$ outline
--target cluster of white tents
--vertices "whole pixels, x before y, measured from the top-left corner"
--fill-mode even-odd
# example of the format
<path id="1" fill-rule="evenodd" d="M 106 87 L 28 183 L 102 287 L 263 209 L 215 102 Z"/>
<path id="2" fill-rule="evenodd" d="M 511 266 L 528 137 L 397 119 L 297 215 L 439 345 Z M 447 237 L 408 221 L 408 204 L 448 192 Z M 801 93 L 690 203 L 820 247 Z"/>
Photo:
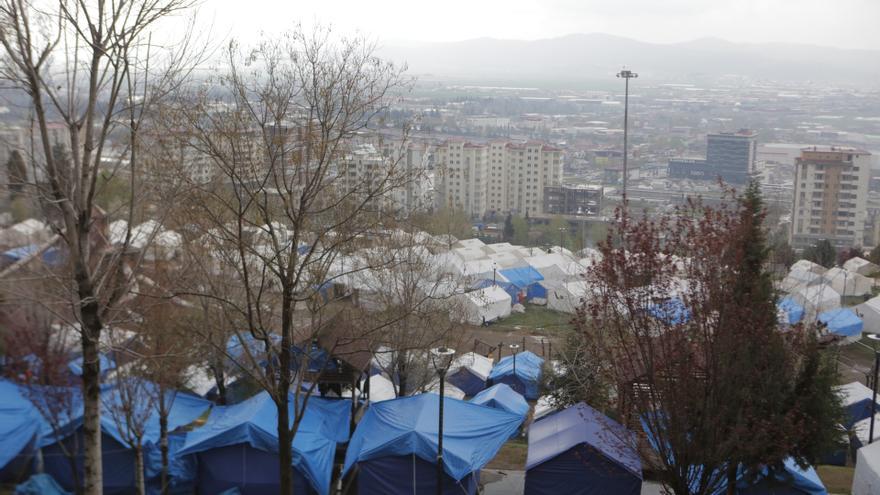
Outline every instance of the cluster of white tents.
<path id="1" fill-rule="evenodd" d="M 15 224 L 5 229 L 0 230 L 0 247 L 10 248 L 36 244 L 41 244 L 47 242 L 52 236 L 51 228 L 46 224 L 36 219 L 28 219 Z"/>
<path id="2" fill-rule="evenodd" d="M 880 271 L 880 267 L 861 258 L 852 258 L 841 267 L 826 268 L 807 260 L 801 260 L 792 265 L 791 269 L 777 287 L 803 308 L 808 321 L 815 320 L 818 315 L 841 307 L 842 298 L 853 297 L 865 297 L 871 295 L 875 280 L 865 275 Z"/>

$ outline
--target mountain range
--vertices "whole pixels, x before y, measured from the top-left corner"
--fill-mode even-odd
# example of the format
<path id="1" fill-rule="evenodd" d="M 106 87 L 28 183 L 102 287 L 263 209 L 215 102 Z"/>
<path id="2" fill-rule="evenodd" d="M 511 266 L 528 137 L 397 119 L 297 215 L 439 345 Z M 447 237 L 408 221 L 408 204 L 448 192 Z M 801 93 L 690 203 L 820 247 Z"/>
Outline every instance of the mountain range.
<path id="1" fill-rule="evenodd" d="M 408 64 L 410 73 L 466 81 L 538 82 L 543 81 L 572 82 L 603 79 L 615 73 L 624 65 L 655 80 L 688 81 L 732 75 L 757 80 L 823 84 L 828 82 L 854 86 L 880 87 L 880 50 L 856 50 L 797 44 L 773 43 L 736 43 L 714 38 L 704 38 L 687 42 L 666 44 L 645 42 L 606 34 L 575 34 L 541 40 L 516 40 L 480 38 L 456 42 L 422 42 L 387 44 L 380 47 L 379 52 L 383 57 Z"/>

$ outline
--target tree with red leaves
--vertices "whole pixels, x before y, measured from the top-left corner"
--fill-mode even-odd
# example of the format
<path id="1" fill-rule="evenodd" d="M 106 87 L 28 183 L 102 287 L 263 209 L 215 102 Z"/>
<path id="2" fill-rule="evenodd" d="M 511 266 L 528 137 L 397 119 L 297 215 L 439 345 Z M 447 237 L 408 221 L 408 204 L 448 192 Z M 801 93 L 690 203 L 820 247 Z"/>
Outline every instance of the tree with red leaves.
<path id="1" fill-rule="evenodd" d="M 663 484 L 672 493 L 694 495 L 734 494 L 737 481 L 749 483 L 767 469 L 779 468 L 788 457 L 805 466 L 836 447 L 840 411 L 839 400 L 833 391 L 836 375 L 829 359 L 820 352 L 813 329 L 801 326 L 783 332 L 778 328 L 775 293 L 767 270 L 768 252 L 763 222 L 764 209 L 757 184 L 752 184 L 741 197 L 730 192 L 724 205 L 710 208 L 693 199 L 670 216 L 632 218 L 624 208 L 618 211 L 614 228 L 600 248 L 604 258 L 586 275 L 594 287 L 593 296 L 585 302 L 576 320 L 584 345 L 600 363 L 607 382 L 612 384 L 619 416 L 632 427 L 641 427 L 650 446 L 645 456 L 651 468 L 661 473 Z"/>

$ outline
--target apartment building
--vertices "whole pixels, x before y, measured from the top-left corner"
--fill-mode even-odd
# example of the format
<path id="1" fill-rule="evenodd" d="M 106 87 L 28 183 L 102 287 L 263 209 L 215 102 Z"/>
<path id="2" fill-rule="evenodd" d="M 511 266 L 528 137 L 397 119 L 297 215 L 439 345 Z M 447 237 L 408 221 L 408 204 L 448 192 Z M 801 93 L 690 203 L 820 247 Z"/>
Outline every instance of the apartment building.
<path id="1" fill-rule="evenodd" d="M 505 214 L 509 212 L 520 215 L 542 213 L 544 208 L 544 188 L 550 186 L 560 186 L 562 181 L 562 150 L 540 142 L 526 142 L 494 141 L 487 144 L 476 144 L 459 141 L 450 141 L 438 147 L 436 154 L 438 199 L 440 205 L 463 210 L 472 217 L 480 217 L 486 214 Z"/>
<path id="2" fill-rule="evenodd" d="M 865 239 L 865 226 L 867 218 L 867 202 L 871 156 L 868 152 L 852 148 L 834 147 L 811 147 L 803 150 L 796 161 L 791 236 L 792 246 L 799 248 L 808 247 L 823 239 L 829 240 L 837 247 L 864 246 L 872 242 Z"/>
<path id="3" fill-rule="evenodd" d="M 428 156 L 424 145 L 414 143 L 404 147 L 383 142 L 378 150 L 373 144 L 365 143 L 356 146 L 342 158 L 337 166 L 338 184 L 343 191 L 359 194 L 370 194 L 378 196 L 370 207 L 377 208 L 383 211 L 405 214 L 426 208 L 433 203 L 430 199 L 431 185 L 427 172 Z"/>

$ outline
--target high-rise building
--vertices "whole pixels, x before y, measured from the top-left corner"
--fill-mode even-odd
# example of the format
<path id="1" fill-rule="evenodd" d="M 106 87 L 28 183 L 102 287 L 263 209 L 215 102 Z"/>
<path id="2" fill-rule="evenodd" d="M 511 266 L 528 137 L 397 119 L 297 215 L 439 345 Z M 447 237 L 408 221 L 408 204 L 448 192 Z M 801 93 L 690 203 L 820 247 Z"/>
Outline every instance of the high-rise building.
<path id="1" fill-rule="evenodd" d="M 707 135 L 707 150 L 706 165 L 713 179 L 719 177 L 726 183 L 737 184 L 743 184 L 749 181 L 750 177 L 756 172 L 755 161 L 757 150 L 756 132 L 749 130 L 743 129 L 736 132 L 724 132 Z"/>
<path id="2" fill-rule="evenodd" d="M 522 143 L 505 141 L 492 142 L 487 145 L 455 141 L 450 141 L 440 146 L 436 153 L 438 199 L 439 205 L 464 210 L 470 217 L 480 217 L 487 213 L 504 214 L 509 212 L 520 215 L 542 213 L 544 206 L 544 187 L 561 185 L 562 175 L 562 150 L 539 142 Z"/>
<path id="3" fill-rule="evenodd" d="M 792 245 L 799 248 L 808 247 L 826 238 L 838 247 L 866 246 L 865 229 L 871 157 L 868 152 L 852 148 L 832 147 L 810 147 L 802 151 L 796 163 L 791 234 Z"/>

